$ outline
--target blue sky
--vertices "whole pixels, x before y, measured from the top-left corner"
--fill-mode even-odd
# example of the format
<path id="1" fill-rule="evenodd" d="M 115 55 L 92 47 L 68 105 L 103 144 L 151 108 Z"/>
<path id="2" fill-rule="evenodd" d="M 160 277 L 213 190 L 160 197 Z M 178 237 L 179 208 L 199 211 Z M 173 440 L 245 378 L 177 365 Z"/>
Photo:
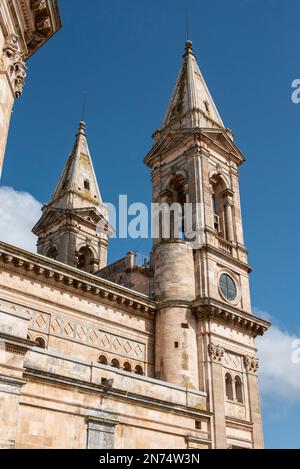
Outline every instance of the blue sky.
<path id="1" fill-rule="evenodd" d="M 185 8 L 189 7 L 191 36 L 199 64 L 225 124 L 234 131 L 237 143 L 248 159 L 241 171 L 241 192 L 246 243 L 250 253 L 250 262 L 254 269 L 252 277 L 252 301 L 257 311 L 264 311 L 273 317 L 276 325 L 286 335 L 300 337 L 298 281 L 300 223 L 299 218 L 300 106 L 291 102 L 291 82 L 300 76 L 299 48 L 300 44 L 300 2 L 295 0 L 237 0 L 206 2 L 198 0 L 87 0 L 83 3 L 79 0 L 59 0 L 64 29 L 30 60 L 27 82 L 23 98 L 17 102 L 14 111 L 1 184 L 30 194 L 43 203 L 48 201 L 72 145 L 81 114 L 83 92 L 87 92 L 87 116 L 89 144 L 103 197 L 108 202 L 116 203 L 119 194 L 128 194 L 129 202 L 151 200 L 150 173 L 143 165 L 143 158 L 151 146 L 151 135 L 160 126 L 181 62 L 185 38 Z M 289 396 L 289 390 L 277 392 L 278 376 L 263 398 L 266 447 L 300 447 L 300 397 Z M 110 261 L 118 258 L 131 249 L 149 250 L 147 241 L 122 241 L 111 242 Z M 276 343 L 274 348 L 280 349 L 281 343 Z M 300 364 L 294 372 L 300 374 Z"/>

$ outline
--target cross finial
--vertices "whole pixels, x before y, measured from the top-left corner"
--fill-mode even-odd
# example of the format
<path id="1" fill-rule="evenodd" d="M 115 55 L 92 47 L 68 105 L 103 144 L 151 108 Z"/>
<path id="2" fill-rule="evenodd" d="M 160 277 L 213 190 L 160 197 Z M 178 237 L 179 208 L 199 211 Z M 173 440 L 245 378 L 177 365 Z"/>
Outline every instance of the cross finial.
<path id="1" fill-rule="evenodd" d="M 85 121 L 86 113 L 87 96 L 87 94 L 85 91 L 83 95 L 82 112 L 82 117 L 81 121 L 83 122 Z"/>
<path id="2" fill-rule="evenodd" d="M 185 9 L 186 23 L 186 41 L 190 40 L 189 39 L 189 15 L 188 8 Z"/>

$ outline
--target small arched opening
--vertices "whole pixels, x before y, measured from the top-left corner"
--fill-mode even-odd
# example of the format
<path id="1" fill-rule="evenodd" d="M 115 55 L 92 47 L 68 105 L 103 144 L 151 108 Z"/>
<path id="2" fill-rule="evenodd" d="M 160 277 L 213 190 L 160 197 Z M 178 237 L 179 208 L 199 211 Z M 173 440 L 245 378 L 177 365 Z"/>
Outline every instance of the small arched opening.
<path id="1" fill-rule="evenodd" d="M 135 368 L 135 374 L 139 375 L 143 375 L 144 374 L 143 372 L 143 368 L 139 365 L 138 364 Z"/>
<path id="2" fill-rule="evenodd" d="M 88 191 L 90 191 L 90 181 L 87 179 L 85 179 L 84 182 L 84 189 Z"/>
<path id="3" fill-rule="evenodd" d="M 128 372 L 132 372 L 132 367 L 130 363 L 129 362 L 125 362 L 123 367 L 124 371 Z"/>
<path id="4" fill-rule="evenodd" d="M 36 345 L 41 348 L 45 349 L 46 347 L 46 343 L 45 339 L 41 337 L 37 337 L 35 340 Z"/>
<path id="5" fill-rule="evenodd" d="M 226 373 L 225 378 L 226 397 L 227 400 L 231 400 L 232 401 L 234 396 L 233 395 L 233 384 L 232 377 L 230 373 Z"/>
<path id="6" fill-rule="evenodd" d="M 233 214 L 233 192 L 227 188 L 225 183 L 222 177 L 216 174 L 211 180 L 212 205 L 213 217 L 213 226 L 219 237 L 230 242 L 234 241 Z"/>
<path id="7" fill-rule="evenodd" d="M 111 362 L 111 366 L 115 368 L 120 369 L 120 364 L 118 360 L 117 359 L 113 359 Z"/>
<path id="8" fill-rule="evenodd" d="M 98 363 L 102 365 L 107 365 L 108 363 L 107 357 L 105 355 L 101 355 L 98 360 Z"/>
<path id="9" fill-rule="evenodd" d="M 242 381 L 240 377 L 241 376 L 236 376 L 235 379 L 235 393 L 237 402 L 242 403 L 244 402 L 243 395 L 243 390 Z"/>

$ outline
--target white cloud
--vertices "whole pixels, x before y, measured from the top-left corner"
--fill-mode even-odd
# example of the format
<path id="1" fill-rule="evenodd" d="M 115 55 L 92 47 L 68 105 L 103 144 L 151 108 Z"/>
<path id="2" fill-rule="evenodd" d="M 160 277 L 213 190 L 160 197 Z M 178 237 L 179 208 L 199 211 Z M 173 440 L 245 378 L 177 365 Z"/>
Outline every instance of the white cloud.
<path id="1" fill-rule="evenodd" d="M 279 326 L 275 325 L 262 337 L 257 340 L 257 344 L 259 352 L 260 364 L 260 374 L 261 388 L 264 396 L 283 399 L 287 402 L 293 403 L 300 402 L 300 361 L 298 364 L 300 354 L 299 350 L 300 346 L 299 338 L 289 333 L 282 330 Z"/>
<path id="2" fill-rule="evenodd" d="M 29 251 L 36 252 L 36 237 L 30 232 L 41 215 L 41 210 L 42 204 L 36 200 L 33 196 L 25 192 L 19 192 L 10 187 L 0 187 L 0 241 L 22 248 Z"/>

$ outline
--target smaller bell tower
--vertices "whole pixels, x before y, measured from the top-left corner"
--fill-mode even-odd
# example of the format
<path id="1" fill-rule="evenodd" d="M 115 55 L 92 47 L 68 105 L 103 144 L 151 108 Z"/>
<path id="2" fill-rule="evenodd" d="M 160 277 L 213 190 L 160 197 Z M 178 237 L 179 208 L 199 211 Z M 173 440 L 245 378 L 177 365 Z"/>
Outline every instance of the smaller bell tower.
<path id="1" fill-rule="evenodd" d="M 33 229 L 33 233 L 38 237 L 37 249 L 39 254 L 91 273 L 96 272 L 107 265 L 107 258 L 108 240 L 113 231 L 108 223 L 108 210 L 102 199 L 94 170 L 85 132 L 86 124 L 81 121 L 74 146 L 65 166 L 51 200 L 42 210 L 43 215 Z"/>

